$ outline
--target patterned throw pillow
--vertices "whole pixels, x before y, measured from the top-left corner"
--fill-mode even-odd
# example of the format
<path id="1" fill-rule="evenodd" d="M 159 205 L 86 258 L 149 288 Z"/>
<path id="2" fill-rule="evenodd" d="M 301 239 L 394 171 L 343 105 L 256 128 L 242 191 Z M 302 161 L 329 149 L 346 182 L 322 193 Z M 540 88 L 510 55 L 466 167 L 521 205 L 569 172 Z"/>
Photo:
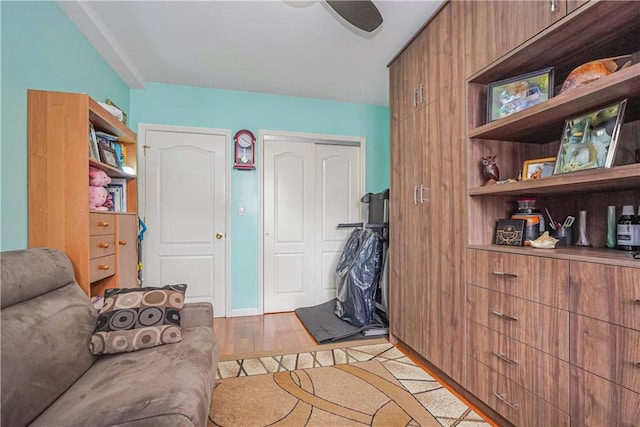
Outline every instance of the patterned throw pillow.
<path id="1" fill-rule="evenodd" d="M 176 343 L 182 340 L 180 324 L 181 318 L 180 312 L 184 305 L 184 295 L 187 287 L 186 283 L 161 287 L 127 288 L 105 289 L 105 302 L 99 313 L 95 330 L 90 343 L 90 351 L 95 355 L 129 352 L 169 343 Z"/>

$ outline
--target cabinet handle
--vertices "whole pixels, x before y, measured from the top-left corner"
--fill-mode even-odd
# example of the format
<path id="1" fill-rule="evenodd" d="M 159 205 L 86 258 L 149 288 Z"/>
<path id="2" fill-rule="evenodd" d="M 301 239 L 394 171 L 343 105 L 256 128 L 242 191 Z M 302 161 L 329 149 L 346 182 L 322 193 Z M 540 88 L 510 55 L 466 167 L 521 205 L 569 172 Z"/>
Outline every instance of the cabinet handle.
<path id="1" fill-rule="evenodd" d="M 640 304 L 640 299 L 636 299 L 635 302 L 635 303 Z"/>
<path id="2" fill-rule="evenodd" d="M 419 90 L 419 101 L 421 104 L 424 103 L 424 84 L 421 84 Z"/>
<path id="3" fill-rule="evenodd" d="M 127 244 L 127 242 L 123 240 L 119 240 L 118 244 L 123 246 Z"/>
<path id="4" fill-rule="evenodd" d="M 516 410 L 519 408 L 519 404 L 515 403 L 512 403 L 506 400 L 503 394 L 498 394 L 500 393 L 493 392 L 494 396 L 511 408 Z"/>
<path id="5" fill-rule="evenodd" d="M 493 272 L 492 270 L 492 274 L 500 276 L 504 276 L 517 278 L 519 276 L 517 275 L 518 274 L 499 271 L 494 270 Z"/>
<path id="6" fill-rule="evenodd" d="M 429 189 L 423 185 L 420 185 L 419 189 L 420 197 L 420 204 L 424 204 L 424 203 L 429 201 L 429 199 L 423 197 L 423 192 L 426 190 L 428 193 Z"/>
<path id="7" fill-rule="evenodd" d="M 635 362 L 635 366 L 639 368 L 640 368 L 640 360 L 639 362 Z"/>
<path id="8" fill-rule="evenodd" d="M 413 92 L 413 106 L 416 107 L 417 105 L 417 98 L 418 92 L 419 91 L 415 90 Z"/>
<path id="9" fill-rule="evenodd" d="M 511 364 L 519 365 L 519 362 L 506 356 L 506 354 L 499 352 L 495 352 L 495 351 L 492 353 L 500 359 Z"/>
<path id="10" fill-rule="evenodd" d="M 556 8 L 555 0 L 550 0 L 550 4 L 551 8 L 550 8 L 552 13 L 555 12 Z"/>
<path id="11" fill-rule="evenodd" d="M 109 223 L 105 221 L 101 221 L 97 223 L 97 226 L 102 227 L 108 227 L 109 225 Z"/>
<path id="12" fill-rule="evenodd" d="M 514 317 L 498 311 L 494 310 L 491 313 L 501 318 L 502 318 L 509 320 L 516 321 L 519 319 L 516 317 Z"/>
<path id="13" fill-rule="evenodd" d="M 109 243 L 100 243 L 99 242 L 98 247 L 103 248 L 108 248 L 110 246 Z"/>
<path id="14" fill-rule="evenodd" d="M 414 186 L 414 204 L 417 205 L 418 203 L 417 197 L 418 187 L 416 186 Z"/>
<path id="15" fill-rule="evenodd" d="M 98 268 L 100 270 L 108 270 L 110 269 L 109 265 L 99 265 Z"/>

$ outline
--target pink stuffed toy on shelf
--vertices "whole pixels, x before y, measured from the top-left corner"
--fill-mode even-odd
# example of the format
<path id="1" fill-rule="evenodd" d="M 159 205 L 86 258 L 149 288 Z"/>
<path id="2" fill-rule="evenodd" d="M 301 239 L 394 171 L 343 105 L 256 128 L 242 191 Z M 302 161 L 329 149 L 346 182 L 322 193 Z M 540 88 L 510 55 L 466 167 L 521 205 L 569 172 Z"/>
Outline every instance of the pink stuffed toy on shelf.
<path id="1" fill-rule="evenodd" d="M 97 186 L 89 186 L 89 209 L 91 210 L 108 211 L 108 207 L 104 205 L 108 198 L 108 192 L 105 187 Z"/>
<path id="2" fill-rule="evenodd" d="M 111 178 L 103 170 L 90 166 L 89 175 L 89 210 L 109 211 L 110 203 L 112 207 L 112 202 L 110 202 L 110 196 L 105 186 L 111 183 Z"/>
<path id="3" fill-rule="evenodd" d="M 111 183 L 111 178 L 103 170 L 90 166 L 89 175 L 89 184 L 92 186 L 99 186 L 104 187 Z"/>

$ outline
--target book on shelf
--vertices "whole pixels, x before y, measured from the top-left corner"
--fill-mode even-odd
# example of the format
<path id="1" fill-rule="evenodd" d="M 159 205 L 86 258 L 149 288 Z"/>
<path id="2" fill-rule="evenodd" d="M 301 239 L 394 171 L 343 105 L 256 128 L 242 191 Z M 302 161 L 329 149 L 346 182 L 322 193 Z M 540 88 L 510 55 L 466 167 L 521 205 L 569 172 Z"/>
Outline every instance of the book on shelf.
<path id="1" fill-rule="evenodd" d="M 106 188 L 108 192 L 112 195 L 113 209 L 111 209 L 115 212 L 127 212 L 126 195 L 126 180 L 119 178 L 112 178 L 111 182 Z"/>
<path id="2" fill-rule="evenodd" d="M 88 137 L 89 143 L 89 158 L 100 161 L 100 157 L 97 142 L 97 138 L 95 130 L 92 123 L 89 121 L 89 133 Z"/>

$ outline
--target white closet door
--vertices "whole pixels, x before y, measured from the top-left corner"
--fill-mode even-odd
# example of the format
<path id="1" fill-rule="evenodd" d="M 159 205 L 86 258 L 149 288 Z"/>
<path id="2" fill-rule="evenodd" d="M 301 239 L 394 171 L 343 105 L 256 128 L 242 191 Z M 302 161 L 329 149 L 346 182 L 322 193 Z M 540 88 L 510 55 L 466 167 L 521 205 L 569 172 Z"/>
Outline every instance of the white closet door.
<path id="1" fill-rule="evenodd" d="M 349 235 L 354 229 L 338 229 L 337 225 L 341 223 L 352 223 L 361 221 L 362 204 L 360 201 L 363 191 L 361 184 L 360 147 L 356 146 L 333 145 L 317 144 L 315 157 L 316 167 L 315 193 L 316 217 L 315 250 L 317 262 L 316 277 L 314 289 L 314 305 L 320 304 L 336 297 L 336 265 Z"/>
<path id="2" fill-rule="evenodd" d="M 149 231 L 145 232 L 143 253 L 145 286 L 160 286 L 168 284 L 184 283 L 188 284 L 186 302 L 207 301 L 213 303 L 216 316 L 225 316 L 226 296 L 226 181 L 227 137 L 223 134 L 172 131 L 146 130 L 145 135 L 145 188 L 146 222 Z"/>
<path id="3" fill-rule="evenodd" d="M 264 142 L 263 211 L 263 296 L 265 313 L 291 311 L 301 307 L 317 305 L 336 297 L 335 267 L 351 229 L 337 229 L 338 223 L 361 222 L 362 205 L 359 201 L 363 191 L 361 175 L 360 146 L 317 144 L 308 141 L 280 141 L 271 139 Z"/>
<path id="4" fill-rule="evenodd" d="M 314 242 L 315 202 L 314 188 L 315 176 L 315 145 L 281 141 L 268 141 L 264 147 L 264 252 L 263 256 L 264 270 L 264 312 L 290 311 L 298 307 L 313 305 L 314 301 L 313 289 L 315 274 Z"/>

